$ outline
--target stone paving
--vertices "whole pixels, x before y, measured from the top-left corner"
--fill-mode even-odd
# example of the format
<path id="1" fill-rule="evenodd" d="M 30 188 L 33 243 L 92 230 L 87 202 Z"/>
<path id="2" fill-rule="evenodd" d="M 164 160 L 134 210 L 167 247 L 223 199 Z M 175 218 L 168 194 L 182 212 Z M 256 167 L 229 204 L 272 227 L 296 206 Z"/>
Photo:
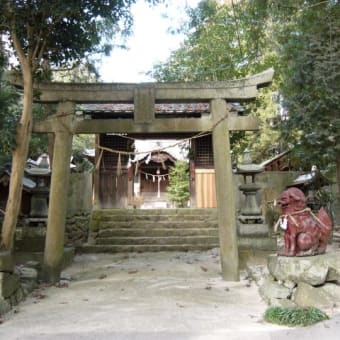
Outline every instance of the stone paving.
<path id="1" fill-rule="evenodd" d="M 74 263 L 63 274 L 63 279 L 58 286 L 41 287 L 22 303 L 4 317 L 0 326 L 0 339 L 12 340 L 33 339 L 169 339 L 175 340 L 186 339 L 262 339 L 306 339 L 310 340 L 323 338 L 328 340 L 339 339 L 340 325 L 340 311 L 333 310 L 332 319 L 315 326 L 301 329 L 277 326 L 263 322 L 263 314 L 267 306 L 260 298 L 257 285 L 251 280 L 246 271 L 241 270 L 241 282 L 226 282 L 221 279 L 218 250 L 202 252 L 177 252 L 118 254 L 111 255 L 89 254 L 76 257 Z M 264 264 L 263 259 L 256 265 Z M 250 265 L 255 265 L 253 258 Z"/>

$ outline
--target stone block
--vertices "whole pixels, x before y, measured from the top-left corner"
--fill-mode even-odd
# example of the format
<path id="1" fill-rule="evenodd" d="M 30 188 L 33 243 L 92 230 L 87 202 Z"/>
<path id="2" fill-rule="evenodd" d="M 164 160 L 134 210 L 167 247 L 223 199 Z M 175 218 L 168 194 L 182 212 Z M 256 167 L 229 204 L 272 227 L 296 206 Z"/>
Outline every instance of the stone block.
<path id="1" fill-rule="evenodd" d="M 274 298 L 270 300 L 269 303 L 270 306 L 278 307 L 289 308 L 296 307 L 296 305 L 292 300 L 288 299 L 274 299 Z"/>
<path id="2" fill-rule="evenodd" d="M 4 252 L 0 252 L 0 272 L 3 272 L 12 273 L 14 268 L 14 262 L 13 257 L 11 253 L 7 251 L 2 251 Z"/>
<path id="3" fill-rule="evenodd" d="M 278 299 L 288 299 L 291 295 L 291 290 L 281 285 L 271 277 L 267 277 L 267 278 L 264 283 L 259 289 L 260 296 L 268 303 L 271 304 L 273 300 Z"/>
<path id="4" fill-rule="evenodd" d="M 15 297 L 17 304 L 18 304 L 24 300 L 25 296 L 22 288 L 20 287 L 15 293 Z"/>
<path id="5" fill-rule="evenodd" d="M 336 268 L 334 267 L 330 267 L 327 276 L 326 281 L 336 281 L 340 282 L 340 267 Z"/>
<path id="6" fill-rule="evenodd" d="M 25 296 L 26 296 L 30 293 L 35 289 L 38 288 L 38 283 L 34 281 L 24 281 L 26 282 L 21 282 L 22 291 L 24 295 Z"/>
<path id="7" fill-rule="evenodd" d="M 282 284 L 284 284 L 282 285 L 291 290 L 293 290 L 296 286 L 298 284 L 293 281 L 289 280 L 285 280 L 285 282 L 284 280 Z"/>
<path id="8" fill-rule="evenodd" d="M 319 287 L 315 287 L 306 283 L 302 282 L 298 284 L 298 285 L 293 297 L 294 302 L 299 306 L 304 307 L 314 307 L 322 309 L 325 308 L 329 308 L 333 307 L 335 303 L 340 301 L 340 286 L 333 284 L 327 284 L 323 286 Z"/>
<path id="9" fill-rule="evenodd" d="M 27 267 L 25 266 L 18 266 L 17 268 L 17 272 L 20 277 L 20 280 L 31 280 L 36 281 L 38 277 L 38 272 L 36 269 Z"/>
<path id="10" fill-rule="evenodd" d="M 6 313 L 10 311 L 11 307 L 10 303 L 6 300 L 0 297 L 0 316 L 5 314 Z"/>
<path id="11" fill-rule="evenodd" d="M 328 293 L 332 296 L 334 301 L 338 303 L 340 303 L 340 285 L 331 283 L 327 283 L 322 287 L 321 287 L 324 291 Z"/>
<path id="12" fill-rule="evenodd" d="M 16 274 L 2 273 L 4 272 L 0 273 L 0 297 L 7 298 L 8 298 L 15 292 L 19 289 L 20 285 L 19 278 Z"/>
<path id="13" fill-rule="evenodd" d="M 28 260 L 25 264 L 25 267 L 33 268 L 38 271 L 42 270 L 41 269 L 41 263 L 39 261 L 31 260 L 29 262 Z"/>
<path id="14" fill-rule="evenodd" d="M 268 269 L 272 276 L 278 280 L 284 281 L 289 280 L 297 283 L 302 282 L 315 286 L 323 284 L 327 281 L 332 281 L 329 279 L 337 279 L 340 271 L 340 252 L 334 252 L 321 255 L 301 257 L 288 257 L 273 255 L 268 256 Z"/>

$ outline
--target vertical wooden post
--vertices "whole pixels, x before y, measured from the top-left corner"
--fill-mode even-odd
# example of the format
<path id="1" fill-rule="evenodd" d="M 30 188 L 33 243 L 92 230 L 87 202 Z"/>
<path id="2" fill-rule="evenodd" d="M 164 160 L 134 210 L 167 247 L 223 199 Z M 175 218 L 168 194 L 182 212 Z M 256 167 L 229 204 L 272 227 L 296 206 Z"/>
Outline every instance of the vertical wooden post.
<path id="1" fill-rule="evenodd" d="M 236 227 L 236 207 L 234 193 L 234 187 L 232 171 L 232 166 L 230 152 L 230 147 L 228 123 L 228 108 L 225 100 L 221 99 L 215 99 L 211 101 L 211 112 L 214 124 L 213 135 L 213 147 L 216 182 L 216 192 L 218 216 L 220 252 L 222 271 L 222 275 L 225 280 L 232 281 L 239 281 L 239 266 L 238 249 Z"/>
<path id="2" fill-rule="evenodd" d="M 95 150 L 95 157 L 94 164 L 95 166 L 93 178 L 94 181 L 93 186 L 93 196 L 94 194 L 93 201 L 93 209 L 97 209 L 101 207 L 100 196 L 100 179 L 101 163 L 103 150 L 96 147 Z M 100 138 L 99 134 L 96 134 L 95 139 L 95 145 L 100 145 Z"/>
<path id="3" fill-rule="evenodd" d="M 74 107 L 74 103 L 70 102 L 59 103 L 57 110 L 53 156 L 53 164 L 51 180 L 48 221 L 46 236 L 43 269 L 43 280 L 53 283 L 59 281 L 62 268 L 64 251 L 64 241 L 65 225 L 67 209 L 67 201 L 70 167 L 70 160 L 72 148 L 72 137 L 73 139 L 72 127 Z"/>

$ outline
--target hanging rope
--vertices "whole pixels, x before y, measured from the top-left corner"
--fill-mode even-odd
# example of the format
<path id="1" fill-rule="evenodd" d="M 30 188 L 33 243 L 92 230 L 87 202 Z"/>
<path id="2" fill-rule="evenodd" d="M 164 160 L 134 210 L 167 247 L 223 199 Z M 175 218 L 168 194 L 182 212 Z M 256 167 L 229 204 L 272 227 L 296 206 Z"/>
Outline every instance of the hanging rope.
<path id="1" fill-rule="evenodd" d="M 97 171 L 100 167 L 100 165 L 104 150 L 102 150 L 101 149 L 100 154 L 97 161 L 95 168 Z"/>
<path id="2" fill-rule="evenodd" d="M 122 168 L 121 157 L 121 153 L 118 153 L 117 168 L 116 172 L 117 176 L 118 177 L 122 175 Z"/>
<path id="3" fill-rule="evenodd" d="M 112 153 L 118 153 L 119 155 L 123 155 L 132 156 L 145 154 L 158 153 L 174 147 L 185 143 L 195 139 L 204 137 L 211 134 L 215 127 L 228 118 L 228 114 L 226 114 L 226 115 L 222 117 L 213 125 L 211 129 L 206 131 L 200 132 L 195 135 L 194 136 L 182 139 L 173 144 L 159 148 L 145 151 L 127 151 L 114 149 L 96 144 L 95 145 L 96 148 Z M 139 140 L 137 138 L 129 137 L 130 136 L 119 135 L 119 137 L 124 138 L 135 141 Z"/>
<path id="4" fill-rule="evenodd" d="M 276 223 L 274 227 L 274 232 L 277 232 L 279 225 L 284 231 L 287 227 L 288 219 L 291 219 L 294 225 L 298 228 L 303 227 L 298 224 L 298 223 L 294 217 L 294 215 L 300 215 L 304 213 L 309 213 L 312 218 L 319 224 L 318 227 L 323 226 L 321 227 L 327 228 L 327 227 L 313 212 L 310 208 L 304 208 L 304 209 L 284 215 L 281 215 Z"/>
<path id="5" fill-rule="evenodd" d="M 148 180 L 150 176 L 152 179 L 154 183 L 156 178 L 158 179 L 161 178 L 161 180 L 165 180 L 167 176 L 168 178 L 169 176 L 169 174 L 161 174 L 159 175 L 145 172 L 141 171 L 141 174 L 145 175 L 145 179 Z"/>

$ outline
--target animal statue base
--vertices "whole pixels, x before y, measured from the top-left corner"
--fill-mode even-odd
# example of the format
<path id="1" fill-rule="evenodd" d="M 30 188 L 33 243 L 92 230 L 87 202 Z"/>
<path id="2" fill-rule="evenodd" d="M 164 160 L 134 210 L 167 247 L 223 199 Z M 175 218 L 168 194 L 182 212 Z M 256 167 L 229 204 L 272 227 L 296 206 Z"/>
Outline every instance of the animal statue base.
<path id="1" fill-rule="evenodd" d="M 304 194 L 300 189 L 292 187 L 284 191 L 277 200 L 277 202 L 281 207 L 282 213 L 274 229 L 277 230 L 279 225 L 284 231 L 284 248 L 279 251 L 277 255 L 284 256 L 311 256 L 325 253 L 332 230 L 332 221 L 325 209 L 322 207 L 316 215 L 306 206 L 306 198 Z"/>

